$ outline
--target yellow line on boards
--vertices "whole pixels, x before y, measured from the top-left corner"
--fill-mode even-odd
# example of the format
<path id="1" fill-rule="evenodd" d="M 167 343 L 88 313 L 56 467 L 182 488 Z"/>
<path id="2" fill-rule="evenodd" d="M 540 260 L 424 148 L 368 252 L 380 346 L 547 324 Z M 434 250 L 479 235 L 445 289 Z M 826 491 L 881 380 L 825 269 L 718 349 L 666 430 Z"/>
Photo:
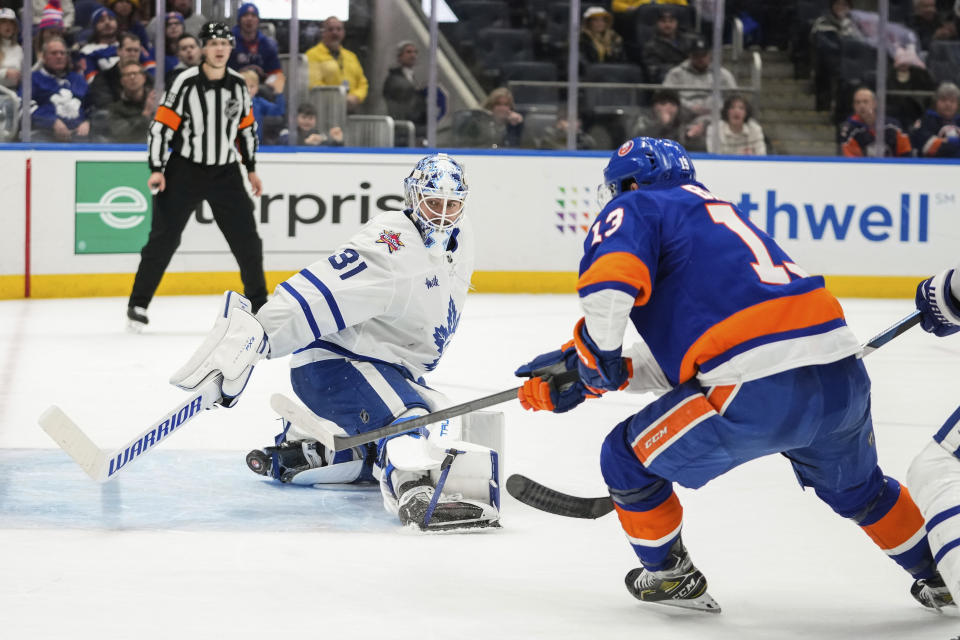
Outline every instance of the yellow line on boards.
<path id="1" fill-rule="evenodd" d="M 31 297 L 42 298 L 126 296 L 131 292 L 134 274 L 60 274 L 60 275 L 31 275 Z M 476 271 L 472 281 L 476 293 L 574 293 L 577 275 L 573 272 L 507 271 Z M 828 289 L 837 297 L 886 298 L 913 298 L 917 284 L 926 276 L 854 276 L 834 275 L 825 277 Z M 157 295 L 202 295 L 217 294 L 229 289 L 243 291 L 238 272 L 215 272 L 171 273 L 164 274 Z M 0 299 L 16 299 L 24 297 L 24 275 L 2 275 L 0 279 Z M 266 273 L 268 287 L 271 291 L 278 284 L 293 275 L 293 271 L 274 271 Z"/>

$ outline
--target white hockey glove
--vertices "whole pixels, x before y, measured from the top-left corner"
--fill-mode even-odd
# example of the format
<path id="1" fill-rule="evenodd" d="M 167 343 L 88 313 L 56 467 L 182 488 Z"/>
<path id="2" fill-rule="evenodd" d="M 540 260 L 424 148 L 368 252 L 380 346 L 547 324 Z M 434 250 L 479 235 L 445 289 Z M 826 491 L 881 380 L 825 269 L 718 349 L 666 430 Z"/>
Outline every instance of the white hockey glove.
<path id="1" fill-rule="evenodd" d="M 261 324 L 251 312 L 250 301 L 234 291 L 226 291 L 215 324 L 203 342 L 187 363 L 171 376 L 170 383 L 184 390 L 193 390 L 215 373 L 223 373 L 220 404 L 229 408 L 236 404 L 257 362 L 269 354 L 268 338 Z"/>
<path id="2" fill-rule="evenodd" d="M 957 304 L 960 293 L 960 271 L 956 269 L 948 269 L 921 282 L 917 287 L 915 299 L 916 306 L 920 313 L 922 329 L 941 337 L 953 334 L 960 330 L 960 308 Z"/>

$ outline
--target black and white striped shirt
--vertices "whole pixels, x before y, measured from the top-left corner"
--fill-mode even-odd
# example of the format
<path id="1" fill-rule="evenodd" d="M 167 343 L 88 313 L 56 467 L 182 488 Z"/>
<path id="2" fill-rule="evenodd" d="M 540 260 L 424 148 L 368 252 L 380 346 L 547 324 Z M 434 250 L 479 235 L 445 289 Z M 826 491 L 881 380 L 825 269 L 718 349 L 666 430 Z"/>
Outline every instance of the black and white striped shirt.
<path id="1" fill-rule="evenodd" d="M 242 75 L 228 68 L 223 79 L 215 81 L 208 80 L 198 65 L 181 72 L 169 88 L 150 128 L 148 144 L 150 170 L 156 172 L 162 171 L 172 151 L 195 163 L 205 165 L 224 165 L 241 161 L 250 173 L 255 171 L 255 155 L 257 147 L 257 138 L 251 98 Z"/>

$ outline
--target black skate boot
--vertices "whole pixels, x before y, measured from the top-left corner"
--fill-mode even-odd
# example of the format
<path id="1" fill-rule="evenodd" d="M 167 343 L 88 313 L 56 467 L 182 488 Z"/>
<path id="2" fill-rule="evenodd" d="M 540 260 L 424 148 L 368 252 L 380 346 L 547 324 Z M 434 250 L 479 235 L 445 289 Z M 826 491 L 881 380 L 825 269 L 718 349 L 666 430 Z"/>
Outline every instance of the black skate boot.
<path id="1" fill-rule="evenodd" d="M 488 504 L 479 501 L 463 499 L 460 495 L 448 496 L 441 494 L 431 513 L 430 508 L 436 490 L 426 478 L 420 480 L 407 482 L 402 485 L 398 493 L 398 517 L 404 525 L 415 525 L 422 531 L 441 531 L 457 529 L 471 529 L 489 527 L 499 527 L 499 514 L 495 508 Z"/>
<path id="2" fill-rule="evenodd" d="M 146 312 L 146 308 L 141 307 L 129 306 L 127 310 L 127 327 L 130 332 L 136 333 L 140 333 L 149 322 Z"/>
<path id="3" fill-rule="evenodd" d="M 641 601 L 704 611 L 720 613 L 720 606 L 707 592 L 707 581 L 703 574 L 693 565 L 688 553 L 679 538 L 670 549 L 669 568 L 659 571 L 650 571 L 642 567 L 631 570 L 625 577 L 626 587 L 633 596 Z"/>
<path id="4" fill-rule="evenodd" d="M 939 573 L 933 577 L 926 579 L 919 579 L 914 582 L 911 588 L 911 595 L 921 604 L 926 607 L 940 611 L 942 607 L 956 604 L 951 594 Z"/>
<path id="5" fill-rule="evenodd" d="M 253 450 L 246 455 L 246 462 L 249 468 L 257 474 L 271 477 L 285 483 L 289 483 L 296 474 L 304 470 L 326 465 L 323 456 L 324 447 L 319 443 L 312 440 L 283 441 L 279 446 L 266 447 L 262 450 Z"/>

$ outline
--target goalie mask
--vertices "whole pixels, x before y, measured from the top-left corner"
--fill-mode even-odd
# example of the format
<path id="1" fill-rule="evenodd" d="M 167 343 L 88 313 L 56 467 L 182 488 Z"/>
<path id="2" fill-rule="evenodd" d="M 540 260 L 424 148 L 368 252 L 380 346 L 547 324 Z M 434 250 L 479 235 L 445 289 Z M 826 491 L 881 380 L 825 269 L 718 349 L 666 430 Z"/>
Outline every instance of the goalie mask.
<path id="1" fill-rule="evenodd" d="M 411 218 L 420 231 L 426 247 L 433 252 L 442 252 L 447 250 L 450 240 L 455 234 L 463 217 L 468 190 L 462 165 L 443 152 L 422 158 L 404 181 L 405 206 L 412 212 Z"/>

